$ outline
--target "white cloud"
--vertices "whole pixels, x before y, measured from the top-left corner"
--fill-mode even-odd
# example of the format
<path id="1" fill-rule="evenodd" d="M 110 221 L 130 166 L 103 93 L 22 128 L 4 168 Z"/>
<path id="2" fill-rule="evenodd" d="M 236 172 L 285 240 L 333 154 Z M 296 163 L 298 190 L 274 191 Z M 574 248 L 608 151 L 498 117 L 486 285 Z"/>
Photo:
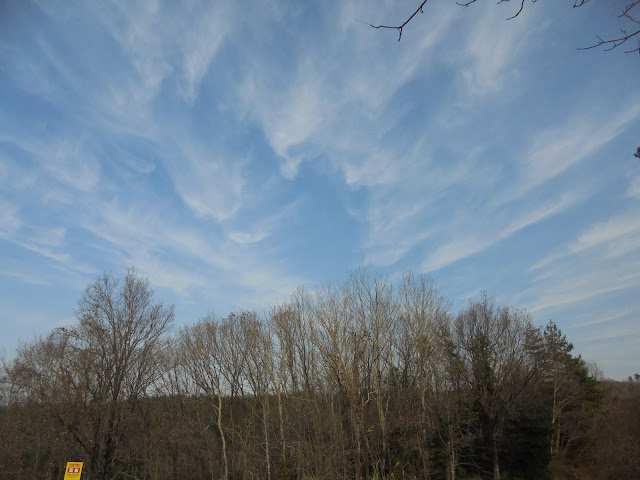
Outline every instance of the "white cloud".
<path id="1" fill-rule="evenodd" d="M 299 41 L 301 47 L 292 46 L 292 69 L 254 59 L 237 89 L 237 113 L 240 118 L 257 122 L 275 152 L 283 159 L 281 174 L 288 179 L 296 178 L 301 163 L 322 156 L 328 159 L 337 170 L 342 171 L 348 184 L 354 186 L 370 186 L 395 180 L 398 158 L 371 146 L 371 137 L 381 139 L 400 119 L 404 110 L 410 108 L 410 104 L 393 105 L 393 96 L 419 72 L 429 68 L 425 56 L 433 54 L 435 45 L 443 39 L 443 33 L 456 17 L 450 12 L 442 12 L 437 21 L 430 17 L 426 18 L 427 24 L 410 49 L 403 44 L 392 49 L 380 49 L 381 58 L 374 62 L 370 60 L 371 44 L 366 44 L 364 38 L 381 46 L 389 39 L 351 17 L 353 9 L 344 7 L 342 14 L 344 30 L 325 32 L 322 52 L 308 52 L 304 47 L 304 41 Z M 258 56 L 265 45 L 250 45 L 245 55 Z M 330 25 L 335 26 L 331 18 Z"/>
<path id="2" fill-rule="evenodd" d="M 172 73 L 173 69 L 168 57 L 172 50 L 167 43 L 176 39 L 167 28 L 171 28 L 162 16 L 162 8 L 159 1 L 147 1 L 134 4 L 121 4 L 117 2 L 110 2 L 107 8 L 102 7 L 94 11 L 95 16 L 103 25 L 107 32 L 117 41 L 133 67 L 136 74 L 135 83 L 130 83 L 121 90 L 113 90 L 119 95 L 124 94 L 119 103 L 124 108 L 132 108 L 139 104 L 147 103 L 157 96 L 165 79 Z"/>
<path id="3" fill-rule="evenodd" d="M 296 78 L 292 79 L 282 79 L 282 90 L 266 90 L 268 80 L 256 81 L 262 76 L 275 75 L 265 66 L 261 66 L 268 71 L 260 72 L 250 71 L 250 76 L 245 78 L 238 91 L 241 109 L 246 109 L 259 124 L 273 149 L 284 161 L 281 167 L 281 174 L 288 179 L 295 178 L 300 163 L 309 159 L 306 153 L 296 152 L 295 148 L 320 134 L 321 125 L 327 122 L 331 110 L 329 95 L 313 67 L 306 65 L 300 68 Z"/>
<path id="4" fill-rule="evenodd" d="M 5 239 L 10 238 L 22 227 L 23 223 L 19 216 L 19 209 L 16 205 L 0 201 L 0 237 Z"/>
<path id="5" fill-rule="evenodd" d="M 632 273 L 617 276 L 606 275 L 607 279 L 606 281 L 601 280 L 605 276 L 601 271 L 594 275 L 583 271 L 583 277 L 577 281 L 573 279 L 567 279 L 565 284 L 548 285 L 544 293 L 540 296 L 528 306 L 528 310 L 532 313 L 557 307 L 567 305 L 574 304 L 588 300 L 607 294 L 631 288 L 637 287 L 640 279 L 640 273 Z M 636 268 L 640 266 L 636 263 Z"/>
<path id="6" fill-rule="evenodd" d="M 569 192 L 561 194 L 559 198 L 554 201 L 548 202 L 532 211 L 525 212 L 521 217 L 517 218 L 507 227 L 503 233 L 504 237 L 510 235 L 532 225 L 542 221 L 547 218 L 560 213 L 570 208 L 584 200 L 586 195 L 581 192 Z"/>
<path id="7" fill-rule="evenodd" d="M 90 152 L 79 141 L 62 140 L 54 145 L 49 154 L 46 150 L 52 146 L 42 145 L 38 152 L 32 152 L 38 156 L 38 160 L 51 175 L 59 181 L 74 188 L 85 192 L 94 189 L 97 185 L 100 179 L 100 164 Z"/>
<path id="8" fill-rule="evenodd" d="M 253 221 L 249 222 L 231 222 L 244 225 L 243 229 L 232 228 L 227 234 L 228 238 L 233 242 L 240 245 L 249 245 L 258 243 L 268 238 L 275 232 L 279 232 L 286 226 L 286 222 L 290 221 L 297 213 L 302 202 L 299 198 L 274 212 L 266 215 L 261 215 Z"/>
<path id="9" fill-rule="evenodd" d="M 368 265 L 385 266 L 390 266 L 401 260 L 410 250 L 424 241 L 433 233 L 433 226 L 425 227 L 422 223 L 422 217 L 427 207 L 420 201 L 411 204 L 404 199 L 397 200 L 395 194 L 379 196 L 375 195 L 367 209 L 365 218 L 369 225 L 368 235 L 365 244 L 366 254 L 364 263 Z"/>
<path id="10" fill-rule="evenodd" d="M 243 191 L 246 182 L 243 175 L 245 162 L 237 158 L 222 158 L 218 155 L 211 153 L 207 153 L 205 149 L 195 145 L 189 145 L 183 140 L 177 155 L 165 161 L 165 165 L 170 173 L 177 192 L 188 206 L 200 217 L 209 217 L 219 222 L 231 218 L 242 205 Z"/>
<path id="11" fill-rule="evenodd" d="M 43 62 L 37 60 L 34 54 L 30 52 L 26 49 L 17 45 L 3 44 L 2 52 L 6 66 L 7 65 L 11 67 L 4 71 L 19 84 L 25 91 L 30 93 L 39 97 L 45 98 L 51 101 L 55 98 L 55 84 L 52 80 Z"/>
<path id="12" fill-rule="evenodd" d="M 612 242 L 607 247 L 604 254 L 606 259 L 613 259 L 625 256 L 636 250 L 640 249 L 640 230 L 631 235 L 627 235 Z"/>
<path id="13" fill-rule="evenodd" d="M 640 200 L 640 175 L 635 168 L 632 172 L 627 175 L 629 182 L 629 186 L 627 191 L 627 195 L 632 198 Z"/>
<path id="14" fill-rule="evenodd" d="M 400 171 L 403 167 L 402 161 L 399 156 L 387 151 L 381 150 L 379 151 L 372 151 L 357 155 L 357 159 L 345 162 L 342 165 L 347 185 L 359 187 L 365 186 L 372 187 L 395 184 L 396 186 L 401 180 L 403 176 Z"/>
<path id="15" fill-rule="evenodd" d="M 537 261 L 530 270 L 540 270 L 564 259 L 569 256 L 584 253 L 600 257 L 615 258 L 623 256 L 640 247 L 640 213 L 635 211 L 613 216 L 606 220 L 597 222 L 593 224 L 577 236 L 575 240 L 562 249 Z M 597 250 L 589 252 L 589 250 Z"/>
<path id="16" fill-rule="evenodd" d="M 597 325 L 612 322 L 628 315 L 632 313 L 630 309 L 626 309 L 619 311 L 615 311 L 603 317 L 599 316 L 595 320 L 582 321 L 569 325 L 569 327 L 584 327 L 592 325 Z"/>
<path id="17" fill-rule="evenodd" d="M 36 274 L 31 274 L 20 271 L 15 271 L 1 270 L 0 275 L 15 279 L 22 283 L 32 285 L 43 286 L 47 286 L 52 283 L 44 279 L 42 275 Z"/>
<path id="18" fill-rule="evenodd" d="M 155 151 L 150 156 L 152 157 L 139 155 L 124 148 L 116 146 L 115 148 L 116 152 L 114 160 L 124 165 L 127 169 L 135 174 L 139 174 L 146 175 L 150 174 L 156 170 Z"/>
<path id="19" fill-rule="evenodd" d="M 471 256 L 488 248 L 494 243 L 500 240 L 500 236 L 494 239 L 466 238 L 447 242 L 436 249 L 433 253 L 428 255 L 426 259 L 421 266 L 421 271 L 428 273 L 442 268 L 457 261 Z"/>
<path id="20" fill-rule="evenodd" d="M 531 211 L 523 210 L 523 214 L 517 211 L 509 216 L 508 224 L 502 225 L 485 225 L 474 232 L 474 227 L 478 227 L 477 221 L 441 246 L 428 256 L 422 265 L 422 270 L 426 272 L 435 271 L 462 259 L 469 257 L 485 250 L 529 226 L 534 225 L 562 212 L 581 202 L 584 198 L 583 193 L 569 192 Z M 481 222 L 486 223 L 488 217 L 483 217 Z"/>
<path id="21" fill-rule="evenodd" d="M 640 212 L 633 212 L 633 213 L 615 216 L 603 222 L 599 222 L 593 225 L 585 232 L 580 235 L 574 243 L 569 246 L 569 250 L 573 253 L 579 252 L 611 241 L 633 232 L 640 230 Z"/>
<path id="22" fill-rule="evenodd" d="M 582 111 L 574 113 L 566 124 L 554 126 L 536 135 L 536 139 L 530 149 L 524 153 L 519 178 L 511 189 L 496 197 L 496 204 L 503 204 L 522 197 L 538 186 L 556 177 L 594 153 L 621 134 L 640 114 L 640 102 L 630 102 L 631 106 L 620 110 L 610 110 L 605 113 L 596 111 L 588 112 Z"/>
<path id="23" fill-rule="evenodd" d="M 471 59 L 461 71 L 461 75 L 464 81 L 464 92 L 476 97 L 504 91 L 509 83 L 517 79 L 517 60 L 524 50 L 527 43 L 528 35 L 522 33 L 529 31 L 528 25 L 531 23 L 530 16 L 522 16 L 515 21 L 505 22 L 501 8 L 487 8 L 481 18 L 468 34 L 465 55 Z"/>
<path id="24" fill-rule="evenodd" d="M 37 228 L 32 235 L 32 240 L 34 243 L 38 243 L 42 245 L 57 248 L 64 245 L 67 231 L 66 227 L 55 227 L 53 228 Z"/>
<path id="25" fill-rule="evenodd" d="M 192 102 L 196 99 L 198 89 L 203 78 L 208 71 L 215 57 L 233 22 L 223 3 L 207 5 L 204 1 L 206 10 L 204 13 L 195 13 L 189 21 L 190 25 L 184 25 L 185 33 L 181 46 L 183 61 L 183 73 L 186 84 L 184 93 L 188 101 Z"/>
<path id="26" fill-rule="evenodd" d="M 83 139 L 79 138 L 72 139 L 64 133 L 55 137 L 48 135 L 37 136 L 35 132 L 25 132 L 14 128 L 0 136 L 0 139 L 29 154 L 32 159 L 43 168 L 35 172 L 23 167 L 15 160 L 6 163 L 7 167 L 16 178 L 11 183 L 11 189 L 33 188 L 40 177 L 45 173 L 52 179 L 66 187 L 71 187 L 78 192 L 88 192 L 95 188 L 100 180 L 100 163 Z M 52 187 L 49 182 L 46 187 Z"/>
<path id="27" fill-rule="evenodd" d="M 260 242 L 269 236 L 266 232 L 249 232 L 231 231 L 228 235 L 231 240 L 236 243 L 246 245 Z"/>
<path id="28" fill-rule="evenodd" d="M 115 264 L 123 268 L 133 265 L 151 278 L 154 285 L 168 288 L 184 298 L 205 294 L 209 302 L 217 299 L 227 305 L 235 300 L 240 306 L 241 300 L 251 304 L 242 306 L 265 308 L 273 301 L 282 299 L 301 282 L 299 277 L 288 274 L 282 266 L 276 264 L 267 252 L 253 248 L 253 243 L 236 243 L 230 234 L 230 242 L 221 232 L 217 233 L 215 228 L 208 229 L 194 224 L 187 219 L 178 219 L 174 213 L 162 212 L 161 206 L 150 207 L 143 212 L 119 203 L 110 202 L 96 205 L 93 210 L 101 213 L 96 218 L 80 220 L 85 228 L 106 243 L 103 248 Z M 295 207 L 294 203 L 258 226 L 266 228 L 282 219 L 288 218 Z"/>

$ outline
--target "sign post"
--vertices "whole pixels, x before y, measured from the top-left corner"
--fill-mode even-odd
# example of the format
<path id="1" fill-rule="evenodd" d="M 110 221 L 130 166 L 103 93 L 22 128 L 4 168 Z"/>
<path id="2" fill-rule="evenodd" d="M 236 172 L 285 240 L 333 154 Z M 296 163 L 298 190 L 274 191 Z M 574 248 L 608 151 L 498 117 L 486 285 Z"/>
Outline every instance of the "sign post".
<path id="1" fill-rule="evenodd" d="M 68 462 L 65 471 L 64 480 L 80 480 L 83 466 L 83 462 Z"/>

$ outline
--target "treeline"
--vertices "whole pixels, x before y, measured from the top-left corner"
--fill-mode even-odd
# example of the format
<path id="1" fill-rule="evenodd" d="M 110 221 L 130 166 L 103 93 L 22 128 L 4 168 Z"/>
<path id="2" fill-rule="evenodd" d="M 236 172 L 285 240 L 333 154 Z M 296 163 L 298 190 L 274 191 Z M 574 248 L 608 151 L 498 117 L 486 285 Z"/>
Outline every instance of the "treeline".
<path id="1" fill-rule="evenodd" d="M 85 461 L 84 479 L 374 479 L 409 478 L 454 480 L 491 478 L 495 479 L 588 478 L 639 478 L 638 394 L 635 381 L 614 410 L 608 409 L 605 384 L 597 379 L 554 323 L 536 328 L 527 312 L 497 305 L 485 294 L 456 314 L 431 280 L 406 274 L 396 286 L 387 279 L 358 269 L 341 285 L 310 291 L 298 289 L 287 302 L 273 307 L 267 316 L 245 311 L 222 318 L 208 317 L 177 332 L 172 329 L 174 309 L 157 302 L 147 280 L 130 271 L 121 281 L 106 274 L 86 289 L 76 308 L 77 324 L 51 333 L 19 348 L 12 360 L 3 362 L 0 419 L 0 479 L 62 479 L 66 461 Z M 630 464 L 610 460 L 631 454 Z M 613 428 L 605 446 L 597 440 Z M 635 425 L 627 416 L 635 411 Z"/>

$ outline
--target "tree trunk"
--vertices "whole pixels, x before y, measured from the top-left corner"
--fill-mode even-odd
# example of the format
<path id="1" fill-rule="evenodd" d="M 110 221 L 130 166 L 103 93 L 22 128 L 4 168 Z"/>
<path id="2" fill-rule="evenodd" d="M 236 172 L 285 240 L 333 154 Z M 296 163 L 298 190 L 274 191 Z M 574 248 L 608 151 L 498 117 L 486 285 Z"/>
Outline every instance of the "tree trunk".
<path id="1" fill-rule="evenodd" d="M 222 393 L 218 386 L 218 401 L 217 424 L 220 436 L 221 436 L 222 460 L 223 460 L 223 479 L 227 480 L 229 476 L 228 463 L 227 453 L 226 442 L 225 436 L 222 424 L 222 408 L 223 404 L 222 399 Z"/>
<path id="2" fill-rule="evenodd" d="M 268 431 L 268 396 L 265 392 L 265 397 L 263 400 L 263 427 L 265 443 L 265 456 L 267 475 L 267 480 L 271 480 L 270 452 L 270 447 Z"/>
<path id="3" fill-rule="evenodd" d="M 453 428 L 453 423 L 449 420 L 448 443 L 448 480 L 456 480 L 457 460 L 454 440 L 453 437 L 454 433 Z"/>
<path id="4" fill-rule="evenodd" d="M 278 407 L 279 423 L 279 427 L 281 446 L 281 458 L 282 462 L 286 462 L 286 440 L 284 426 L 284 418 L 283 411 L 282 394 L 281 389 L 278 383 L 276 388 L 277 394 Z"/>
<path id="5" fill-rule="evenodd" d="M 495 434 L 492 434 L 492 445 L 493 467 L 493 480 L 500 480 L 499 455 L 498 457 L 498 444 L 497 439 Z"/>

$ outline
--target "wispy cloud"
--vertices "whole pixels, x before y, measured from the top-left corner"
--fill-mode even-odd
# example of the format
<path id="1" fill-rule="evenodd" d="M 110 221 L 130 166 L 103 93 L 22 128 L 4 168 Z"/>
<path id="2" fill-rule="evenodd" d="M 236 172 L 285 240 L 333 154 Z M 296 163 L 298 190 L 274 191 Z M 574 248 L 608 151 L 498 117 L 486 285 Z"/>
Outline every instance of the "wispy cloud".
<path id="1" fill-rule="evenodd" d="M 0 275 L 14 279 L 22 283 L 39 286 L 46 286 L 51 284 L 48 280 L 43 279 L 42 275 L 30 274 L 24 272 L 18 271 L 0 270 Z"/>
<path id="2" fill-rule="evenodd" d="M 240 230 L 232 225 L 228 231 L 227 236 L 231 241 L 241 245 L 248 245 L 260 242 L 270 237 L 273 233 L 281 230 L 286 223 L 294 218 L 298 214 L 302 201 L 298 199 L 284 206 L 280 209 L 265 216 L 261 216 L 253 221 Z"/>
<path id="3" fill-rule="evenodd" d="M 0 140 L 4 140 L 26 153 L 32 161 L 37 162 L 41 167 L 40 174 L 45 173 L 57 182 L 65 186 L 71 187 L 76 190 L 86 192 L 95 188 L 100 179 L 100 163 L 86 146 L 85 142 L 80 139 L 72 139 L 65 134 L 53 138 L 49 135 L 37 136 L 33 133 L 17 132 L 12 127 L 13 135 L 0 135 Z M 19 187 L 22 180 L 18 180 L 13 188 Z"/>
<path id="4" fill-rule="evenodd" d="M 236 163 L 228 162 L 214 154 L 207 153 L 199 147 L 182 145 L 177 157 L 171 158 L 166 161 L 167 168 L 171 175 L 177 192 L 188 206 L 198 215 L 202 217 L 210 217 L 218 221 L 224 220 L 233 216 L 241 206 L 243 190 L 245 183 L 242 171 L 244 162 L 240 159 L 236 159 Z"/>
<path id="5" fill-rule="evenodd" d="M 188 298 L 198 292 L 219 290 L 220 294 L 211 293 L 211 299 L 220 301 L 228 307 L 239 292 L 251 293 L 254 302 L 282 300 L 285 289 L 294 289 L 303 279 L 289 274 L 259 250 L 252 250 L 250 242 L 238 242 L 232 233 L 229 240 L 215 228 L 203 230 L 178 219 L 174 213 L 170 215 L 162 214 L 160 208 L 149 208 L 143 213 L 136 209 L 128 209 L 120 203 L 103 203 L 98 210 L 103 213 L 92 221 L 85 219 L 83 223 L 86 229 L 105 242 L 102 248 L 116 264 L 123 268 L 134 264 L 143 273 L 153 278 L 154 284 L 173 290 L 176 294 Z M 267 304 L 252 303 L 251 307 L 264 308 Z M 282 215 L 286 216 L 290 207 L 286 207 Z M 237 291 L 233 296 L 228 293 L 230 289 Z"/>
<path id="6" fill-rule="evenodd" d="M 471 62 L 465 62 L 465 67 L 461 69 L 460 74 L 464 82 L 464 92 L 473 96 L 483 96 L 499 92 L 504 93 L 508 85 L 515 82 L 518 77 L 518 67 L 517 56 L 522 54 L 528 45 L 528 38 L 531 32 L 530 26 L 533 19 L 529 16 L 522 16 L 513 22 L 504 22 L 504 9 L 494 7 L 485 9 L 482 14 L 482 20 L 476 23 L 467 36 L 464 54 Z"/>
<path id="7" fill-rule="evenodd" d="M 568 325 L 570 328 L 579 327 L 584 327 L 594 325 L 598 325 L 607 323 L 612 322 L 625 316 L 629 315 L 631 312 L 630 308 L 625 310 L 617 311 L 610 314 L 604 317 L 601 317 L 594 320 L 580 322 Z"/>
<path id="8" fill-rule="evenodd" d="M 15 205 L 4 202 L 0 202 L 0 236 L 3 238 L 9 238 L 17 231 L 21 228 L 23 224 L 18 214 L 19 208 Z"/>
<path id="9" fill-rule="evenodd" d="M 535 271 L 551 265 L 569 256 L 584 253 L 590 253 L 599 257 L 606 256 L 610 258 L 620 257 L 640 247 L 640 212 L 634 210 L 619 215 L 615 215 L 606 220 L 597 222 L 586 229 L 580 234 L 563 249 L 545 257 L 534 264 L 531 269 Z M 586 252 L 597 247 L 603 247 L 596 252 Z"/>
<path id="10" fill-rule="evenodd" d="M 615 216 L 603 222 L 598 222 L 590 227 L 589 229 L 580 235 L 574 243 L 569 246 L 570 253 L 576 253 L 617 239 L 630 233 L 637 232 L 640 228 L 640 212 L 631 212 L 633 213 Z"/>
<path id="11" fill-rule="evenodd" d="M 533 312 L 543 311 L 561 306 L 584 303 L 593 299 L 629 289 L 637 289 L 640 285 L 640 263 L 635 256 L 621 256 L 611 260 L 601 253 L 609 248 L 607 243 L 600 243 L 600 248 L 584 249 L 570 255 L 557 255 L 535 266 L 540 273 L 534 280 L 531 287 L 523 294 L 523 298 L 527 298 L 528 308 Z"/>
<path id="12" fill-rule="evenodd" d="M 522 154 L 521 169 L 518 180 L 514 182 L 514 186 L 496 198 L 498 203 L 506 203 L 527 195 L 531 190 L 556 177 L 594 153 L 622 133 L 640 114 L 640 101 L 632 102 L 623 108 L 611 109 L 604 112 L 595 110 L 591 111 L 582 111 L 574 113 L 568 122 L 544 130 L 536 135 L 532 146 Z"/>
<path id="13" fill-rule="evenodd" d="M 188 20 L 189 24 L 182 26 L 186 34 L 181 45 L 185 84 L 184 93 L 186 98 L 189 102 L 193 102 L 197 99 L 198 90 L 203 79 L 209 70 L 220 47 L 231 27 L 233 20 L 224 3 L 212 4 L 204 2 L 198 6 L 205 7 L 205 13 L 195 11 L 192 17 Z"/>
<path id="14" fill-rule="evenodd" d="M 567 280 L 567 284 L 561 284 L 549 285 L 546 289 L 547 292 L 536 299 L 528 309 L 532 313 L 561 306 L 579 303 L 590 299 L 622 290 L 637 287 L 640 277 L 640 273 L 630 273 L 612 278 L 610 275 L 607 276 L 610 281 L 601 281 L 602 273 L 586 276 L 580 282 L 575 282 L 571 280 Z M 634 264 L 635 269 L 640 267 L 640 264 Z"/>
<path id="15" fill-rule="evenodd" d="M 454 238 L 437 248 L 433 253 L 428 256 L 422 265 L 424 271 L 429 272 L 440 269 L 457 261 L 479 253 L 506 239 L 512 235 L 530 226 L 537 224 L 574 206 L 585 198 L 581 192 L 564 193 L 559 198 L 547 202 L 541 206 L 530 211 L 526 210 L 510 214 L 505 224 L 492 225 L 477 229 L 472 229 L 477 226 L 477 221 L 473 223 L 473 227 L 469 230 L 459 233 L 458 238 Z"/>

